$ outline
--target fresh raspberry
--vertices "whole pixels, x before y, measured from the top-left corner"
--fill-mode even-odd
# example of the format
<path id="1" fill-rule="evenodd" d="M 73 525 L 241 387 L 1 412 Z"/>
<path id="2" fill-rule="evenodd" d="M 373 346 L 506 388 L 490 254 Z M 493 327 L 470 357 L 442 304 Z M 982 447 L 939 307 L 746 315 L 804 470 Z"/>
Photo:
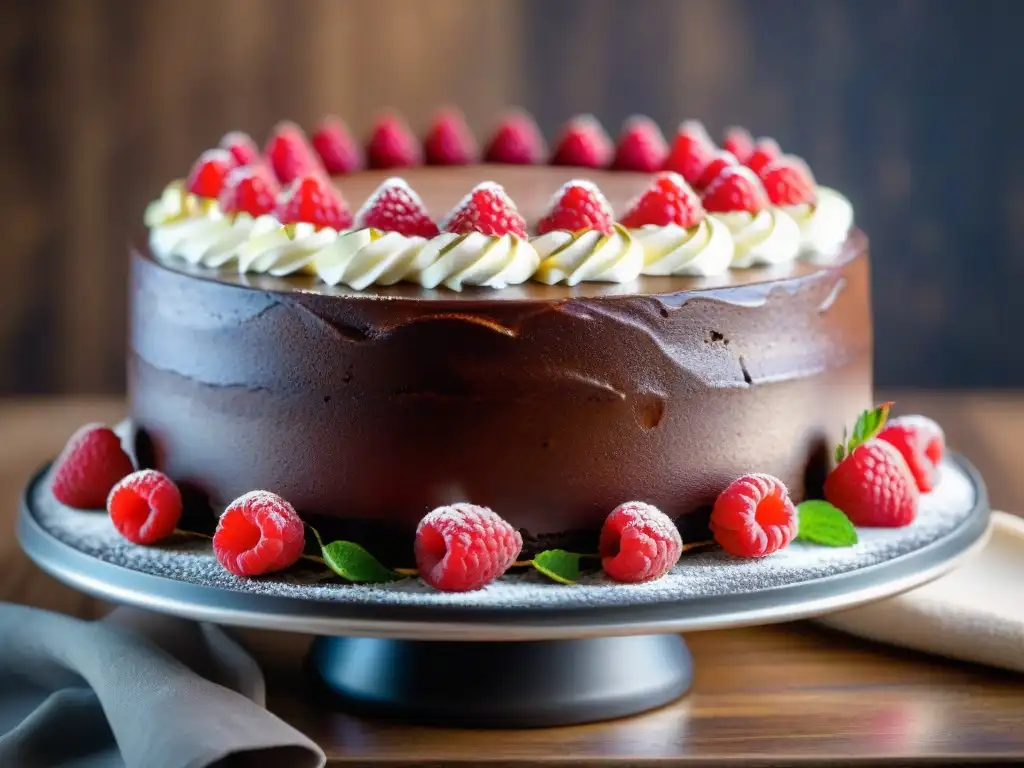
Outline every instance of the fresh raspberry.
<path id="1" fill-rule="evenodd" d="M 730 554 L 740 557 L 763 557 L 786 547 L 796 535 L 798 530 L 797 512 L 782 481 L 768 474 L 749 474 L 734 480 L 717 498 L 711 514 L 710 527 L 717 542 Z"/>
<path id="2" fill-rule="evenodd" d="M 51 491 L 56 499 L 67 506 L 80 509 L 103 509 L 112 486 L 133 471 L 132 461 L 123 448 L 120 437 L 110 429 L 100 424 L 90 424 L 82 427 L 71 437 L 61 454 L 55 461 L 51 476 Z"/>
<path id="3" fill-rule="evenodd" d="M 741 165 L 731 152 L 724 150 L 720 150 L 714 153 L 694 186 L 695 190 L 705 190 L 725 168 Z"/>
<path id="4" fill-rule="evenodd" d="M 705 209 L 709 212 L 723 213 L 736 212 L 745 212 L 756 214 L 768 205 L 767 197 L 761 182 L 753 172 L 742 166 L 724 168 L 705 191 L 702 200 Z"/>
<path id="5" fill-rule="evenodd" d="M 667 226 L 673 224 L 687 229 L 696 225 L 705 218 L 705 212 L 699 198 L 679 174 L 672 172 L 662 172 L 656 176 L 649 186 L 633 203 L 621 220 L 622 225 L 631 228 L 638 228 L 646 225 Z"/>
<path id="6" fill-rule="evenodd" d="M 441 227 L 443 231 L 461 234 L 477 232 L 493 236 L 512 234 L 522 238 L 526 237 L 526 222 L 501 186 L 493 182 L 483 182 L 475 187 L 445 218 Z"/>
<path id="7" fill-rule="evenodd" d="M 647 116 L 633 116 L 624 123 L 617 142 L 612 169 L 653 173 L 662 168 L 668 153 L 667 143 L 658 125 Z"/>
<path id="8" fill-rule="evenodd" d="M 574 118 L 566 124 L 558 140 L 550 161 L 552 165 L 606 168 L 612 160 L 613 148 L 611 140 L 598 121 L 591 115 L 582 115 Z"/>
<path id="9" fill-rule="evenodd" d="M 945 438 L 942 429 L 935 421 L 921 415 L 911 415 L 891 419 L 879 434 L 878 438 L 892 444 L 903 456 L 913 476 L 919 491 L 926 493 L 932 491 L 938 479 L 938 466 L 945 452 Z"/>
<path id="10" fill-rule="evenodd" d="M 782 152 L 780 146 L 774 139 L 766 138 L 762 138 L 757 141 L 753 149 L 743 164 L 750 168 L 755 174 L 759 174 L 764 166 L 782 156 Z"/>
<path id="11" fill-rule="evenodd" d="M 397 232 L 407 236 L 432 237 L 438 235 L 438 226 L 429 215 L 421 199 L 402 178 L 393 177 L 384 181 L 356 214 L 354 227 L 361 228 L 371 227 L 382 231 Z"/>
<path id="12" fill-rule="evenodd" d="M 282 122 L 276 126 L 264 150 L 264 154 L 281 185 L 288 184 L 298 177 L 324 173 L 323 167 L 301 128 L 296 124 L 289 122 Z"/>
<path id="13" fill-rule="evenodd" d="M 563 185 L 553 198 L 546 213 L 537 225 L 537 232 L 541 234 L 557 230 L 576 232 L 582 230 L 597 230 L 607 234 L 611 233 L 614 220 L 614 214 L 609 203 L 597 186 L 591 182 L 582 180 L 572 180 Z"/>
<path id="14" fill-rule="evenodd" d="M 223 213 L 239 213 L 243 212 L 255 217 L 270 213 L 275 209 L 277 196 L 281 190 L 269 170 L 261 164 L 235 167 L 228 174 L 218 200 Z"/>
<path id="15" fill-rule="evenodd" d="M 469 591 L 479 589 L 500 577 L 516 560 L 522 548 L 522 538 L 519 532 L 490 509 L 466 503 L 457 503 L 435 509 L 421 520 L 416 532 L 414 548 L 420 577 L 431 586 L 444 591 Z"/>
<path id="16" fill-rule="evenodd" d="M 421 147 L 406 123 L 398 116 L 389 114 L 380 118 L 373 127 L 366 146 L 368 164 L 370 168 L 385 169 L 416 166 L 422 163 Z"/>
<path id="17" fill-rule="evenodd" d="M 730 152 L 741 164 L 747 160 L 754 149 L 754 141 L 752 135 L 744 128 L 736 126 L 731 126 L 725 130 L 722 146 L 723 149 Z"/>
<path id="18" fill-rule="evenodd" d="M 679 173 L 691 185 L 697 182 L 715 152 L 715 147 L 703 126 L 697 121 L 686 121 L 679 128 L 674 136 L 663 169 Z"/>
<path id="19" fill-rule="evenodd" d="M 799 158 L 787 155 L 774 160 L 763 166 L 758 174 L 764 186 L 769 199 L 773 205 L 782 206 L 805 204 L 812 204 L 816 202 L 816 186 L 814 178 L 806 164 Z"/>
<path id="20" fill-rule="evenodd" d="M 204 198 L 217 198 L 223 186 L 227 174 L 235 165 L 234 159 L 230 152 L 220 149 L 211 149 L 202 153 L 192 167 L 186 181 L 186 189 L 191 193 Z"/>
<path id="21" fill-rule="evenodd" d="M 342 175 L 360 170 L 363 166 L 362 152 L 345 123 L 338 118 L 331 116 L 323 120 L 311 137 L 311 142 L 326 172 L 331 175 Z"/>
<path id="22" fill-rule="evenodd" d="M 825 496 L 828 501 L 844 512 L 854 525 L 877 527 L 900 527 L 909 524 L 915 517 L 919 493 L 911 471 L 898 449 L 888 442 L 875 438 L 856 447 L 827 477 L 824 486 Z"/>
<path id="23" fill-rule="evenodd" d="M 217 560 L 228 571 L 239 576 L 254 576 L 281 570 L 293 565 L 302 554 L 305 544 L 303 523 L 292 506 L 278 495 L 265 491 L 252 491 L 234 500 L 221 516 L 213 538 L 213 547 Z"/>
<path id="24" fill-rule="evenodd" d="M 682 552 L 682 538 L 676 526 L 670 518 L 654 506 L 643 502 L 634 501 L 622 504 L 615 508 L 605 521 L 600 532 L 599 549 L 603 569 L 608 576 L 617 582 L 636 583 L 660 578 L 676 564 Z"/>
<path id="25" fill-rule="evenodd" d="M 476 162 L 479 151 L 476 141 L 466 122 L 463 113 L 457 109 L 449 108 L 440 111 L 436 116 L 423 141 L 426 163 L 436 165 L 464 165 Z"/>
<path id="26" fill-rule="evenodd" d="M 178 488 L 165 474 L 152 469 L 146 469 L 132 473 L 117 483 L 111 491 L 106 503 L 107 510 L 114 526 L 123 537 L 137 544 L 152 545 L 168 537 L 174 532 L 182 513 L 182 499 Z"/>
<path id="27" fill-rule="evenodd" d="M 235 164 L 239 166 L 252 165 L 262 161 L 259 149 L 254 140 L 246 133 L 239 131 L 233 131 L 224 135 L 219 143 L 219 147 L 229 152 L 234 159 Z"/>
<path id="28" fill-rule="evenodd" d="M 489 142 L 484 153 L 485 161 L 491 163 L 518 164 L 538 164 L 546 157 L 547 151 L 545 142 L 535 121 L 527 112 L 515 111 L 506 116 L 499 124 Z"/>
<path id="29" fill-rule="evenodd" d="M 297 178 L 278 197 L 275 215 L 284 224 L 303 222 L 312 224 L 318 229 L 329 227 L 339 230 L 348 229 L 352 224 L 352 216 L 341 193 L 322 175 L 316 174 Z"/>

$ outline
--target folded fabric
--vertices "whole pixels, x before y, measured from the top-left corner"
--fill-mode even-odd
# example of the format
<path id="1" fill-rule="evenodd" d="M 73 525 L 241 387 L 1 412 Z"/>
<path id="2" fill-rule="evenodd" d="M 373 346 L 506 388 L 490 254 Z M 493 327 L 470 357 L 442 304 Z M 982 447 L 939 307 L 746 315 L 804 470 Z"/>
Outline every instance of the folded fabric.
<path id="1" fill-rule="evenodd" d="M 262 673 L 251 657 L 219 628 L 128 608 L 119 608 L 101 621 L 91 622 L 17 605 L 0 604 L 0 765 L 24 768 L 111 768 L 203 768 L 237 760 L 242 764 L 320 768 L 327 760 L 318 746 L 264 708 L 265 693 Z"/>
<path id="2" fill-rule="evenodd" d="M 905 594 L 827 616 L 819 620 L 823 624 L 860 637 L 939 655 L 1024 672 L 1024 523 L 1023 519 L 996 511 L 992 516 L 989 541 L 980 552 L 945 576 Z"/>

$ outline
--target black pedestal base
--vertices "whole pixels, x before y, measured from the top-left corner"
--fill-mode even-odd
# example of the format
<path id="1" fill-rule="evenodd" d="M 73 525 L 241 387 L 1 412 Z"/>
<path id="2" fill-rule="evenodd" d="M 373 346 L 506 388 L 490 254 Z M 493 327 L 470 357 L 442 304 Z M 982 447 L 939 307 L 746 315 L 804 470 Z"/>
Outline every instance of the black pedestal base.
<path id="1" fill-rule="evenodd" d="M 583 723 L 626 716 L 661 706 L 683 695 L 692 681 L 692 662 L 688 649 L 679 635 L 645 635 L 641 636 L 522 642 L 445 642 L 336 637 L 320 637 L 314 643 L 309 660 L 312 670 L 342 708 L 357 715 L 385 717 L 452 727 L 542 727 Z"/>

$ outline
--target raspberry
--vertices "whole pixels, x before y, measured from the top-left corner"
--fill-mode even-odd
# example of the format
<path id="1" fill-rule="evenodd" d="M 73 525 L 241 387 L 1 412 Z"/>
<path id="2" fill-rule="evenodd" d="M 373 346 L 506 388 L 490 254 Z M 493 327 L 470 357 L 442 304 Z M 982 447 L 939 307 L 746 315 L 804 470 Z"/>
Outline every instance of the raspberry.
<path id="1" fill-rule="evenodd" d="M 631 228 L 637 228 L 647 225 L 665 226 L 676 225 L 687 229 L 696 225 L 705 218 L 705 212 L 700 200 L 680 175 L 673 172 L 663 172 L 657 175 L 649 186 L 633 203 L 621 221 L 622 225 Z"/>
<path id="2" fill-rule="evenodd" d="M 238 213 L 243 212 L 255 217 L 270 213 L 275 209 L 276 197 L 280 192 L 277 182 L 262 164 L 235 167 L 228 174 L 218 200 L 222 211 L 226 213 Z"/>
<path id="3" fill-rule="evenodd" d="M 461 111 L 451 108 L 440 111 L 434 120 L 423 141 L 426 163 L 436 165 L 465 165 L 475 162 L 478 155 L 478 147 Z"/>
<path id="4" fill-rule="evenodd" d="M 782 154 L 781 148 L 775 140 L 768 138 L 762 138 L 757 141 L 752 151 L 743 164 L 750 168 L 754 173 L 759 174 L 762 168 L 774 160 L 778 159 Z"/>
<path id="5" fill-rule="evenodd" d="M 722 148 L 732 154 L 740 163 L 744 163 L 753 151 L 754 147 L 754 141 L 750 133 L 743 127 L 733 126 L 726 129 L 723 140 Z"/>
<path id="6" fill-rule="evenodd" d="M 592 168 L 605 168 L 610 164 L 613 152 L 612 142 L 598 121 L 591 115 L 582 115 L 574 118 L 568 122 L 558 140 L 550 162 L 554 165 L 587 167 Z"/>
<path id="7" fill-rule="evenodd" d="M 58 501 L 70 507 L 82 509 L 102 509 L 111 490 L 117 482 L 133 471 L 132 461 L 122 446 L 121 439 L 110 429 L 98 424 L 90 424 L 81 428 L 71 437 L 63 451 L 54 464 L 51 477 L 51 492 Z"/>
<path id="8" fill-rule="evenodd" d="M 318 155 L 325 170 L 332 175 L 342 175 L 360 170 L 364 164 L 361 150 L 353 138 L 346 124 L 336 117 L 326 117 L 311 137 L 311 143 Z"/>
<path id="9" fill-rule="evenodd" d="M 933 489 L 938 479 L 938 465 L 942 459 L 945 449 L 945 440 L 943 431 L 937 423 L 926 417 L 918 415 L 912 415 L 891 419 L 877 437 L 895 446 L 906 461 L 920 492 L 927 493 Z"/>
<path id="10" fill-rule="evenodd" d="M 281 570 L 293 565 L 301 555 L 305 544 L 303 523 L 292 506 L 278 495 L 265 491 L 252 491 L 233 501 L 220 518 L 213 540 L 213 547 L 217 559 L 226 570 L 238 576 L 254 576 Z"/>
<path id="11" fill-rule="evenodd" d="M 668 151 L 665 139 L 658 125 L 647 116 L 635 116 L 628 119 L 624 124 L 617 142 L 612 168 L 618 170 L 654 173 L 663 167 Z"/>
<path id="12" fill-rule="evenodd" d="M 508 115 L 500 122 L 488 144 L 484 154 L 485 161 L 491 163 L 520 164 L 536 164 L 542 162 L 547 152 L 544 140 L 535 121 L 528 113 L 517 111 Z"/>
<path id="13" fill-rule="evenodd" d="M 768 205 L 766 194 L 760 180 L 747 168 L 740 166 L 730 166 L 723 169 L 717 177 L 705 191 L 702 200 L 705 209 L 709 212 L 745 212 L 756 214 Z"/>
<path id="14" fill-rule="evenodd" d="M 717 542 L 730 554 L 740 557 L 763 557 L 786 547 L 797 534 L 798 526 L 797 512 L 782 481 L 768 474 L 750 474 L 733 481 L 717 498 L 711 514 L 710 527 Z"/>
<path id="15" fill-rule="evenodd" d="M 377 121 L 371 131 L 366 148 L 369 168 L 386 169 L 420 165 L 422 161 L 421 148 L 408 126 L 401 118 L 395 115 L 385 115 Z"/>
<path id="16" fill-rule="evenodd" d="M 204 198 L 217 198 L 223 186 L 227 174 L 235 165 L 235 161 L 230 152 L 222 149 L 211 149 L 202 153 L 193 166 L 186 181 L 186 189 L 191 193 Z"/>
<path id="17" fill-rule="evenodd" d="M 155 470 L 147 469 L 135 472 L 122 479 L 110 492 L 106 505 L 113 525 L 123 537 L 137 544 L 152 545 L 168 537 L 174 532 L 182 513 L 182 499 L 178 488 L 166 475 Z"/>
<path id="18" fill-rule="evenodd" d="M 901 527 L 912 522 L 916 514 L 919 493 L 910 469 L 902 455 L 891 443 L 875 438 L 857 446 L 826 478 L 824 488 L 826 500 L 844 512 L 856 526 L 883 527 Z"/>
<path id="19" fill-rule="evenodd" d="M 237 166 L 252 165 L 261 162 L 262 159 L 257 145 L 249 135 L 240 131 L 233 131 L 224 135 L 219 143 L 219 147 L 229 152 L 232 156 Z"/>
<path id="20" fill-rule="evenodd" d="M 695 121 L 686 121 L 679 128 L 673 139 L 663 169 L 676 172 L 683 176 L 688 184 L 695 184 L 712 158 L 715 148 L 703 126 Z"/>
<path id="21" fill-rule="evenodd" d="M 438 235 L 438 226 L 429 215 L 421 199 L 402 178 L 392 177 L 382 183 L 355 216 L 355 227 L 360 228 L 370 227 L 383 231 L 397 232 L 407 236 L 418 236 L 428 238 Z"/>
<path id="22" fill-rule="evenodd" d="M 417 529 L 415 540 L 415 554 L 420 577 L 430 585 L 443 591 L 469 591 L 479 589 L 501 576 L 516 560 L 522 548 L 522 538 L 519 532 L 490 509 L 466 503 L 457 503 L 435 509 L 422 519 Z"/>
<path id="23" fill-rule="evenodd" d="M 557 230 L 564 230 L 572 232 L 592 229 L 611 234 L 614 217 L 610 204 L 597 187 L 590 181 L 573 180 L 563 185 L 553 198 L 547 212 L 537 225 L 537 231 L 541 234 Z"/>
<path id="24" fill-rule="evenodd" d="M 311 175 L 297 178 L 290 185 L 278 198 L 275 214 L 283 224 L 302 222 L 311 223 L 318 229 L 328 227 L 342 231 L 352 225 L 352 216 L 340 192 L 322 175 Z"/>
<path id="25" fill-rule="evenodd" d="M 599 549 L 603 569 L 609 577 L 618 582 L 637 583 L 660 578 L 674 566 L 682 553 L 682 538 L 676 526 L 669 517 L 652 505 L 642 502 L 634 501 L 622 504 L 615 508 L 605 521 L 600 534 Z"/>
<path id="26" fill-rule="evenodd" d="M 725 168 L 739 165 L 737 159 L 731 152 L 724 150 L 719 150 L 711 158 L 693 188 L 704 191 Z"/>
<path id="27" fill-rule="evenodd" d="M 512 234 L 522 238 L 526 237 L 526 222 L 516 209 L 514 203 L 510 200 L 502 187 L 494 182 L 483 182 L 475 187 L 446 217 L 442 226 L 443 231 L 461 234 L 477 232 L 493 236 Z"/>
<path id="28" fill-rule="evenodd" d="M 289 122 L 283 122 L 276 126 L 265 148 L 264 153 L 279 182 L 283 184 L 288 184 L 298 177 L 324 173 L 324 169 L 299 125 Z"/>
<path id="29" fill-rule="evenodd" d="M 816 185 L 810 170 L 802 160 L 793 156 L 783 156 L 768 163 L 761 168 L 759 175 L 771 203 L 777 206 L 784 206 L 816 203 Z"/>

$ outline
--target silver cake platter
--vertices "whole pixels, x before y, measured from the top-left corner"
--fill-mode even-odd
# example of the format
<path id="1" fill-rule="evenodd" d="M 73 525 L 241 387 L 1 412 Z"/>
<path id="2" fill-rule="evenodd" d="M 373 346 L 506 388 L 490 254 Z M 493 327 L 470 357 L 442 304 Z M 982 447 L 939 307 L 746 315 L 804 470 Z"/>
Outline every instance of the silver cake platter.
<path id="1" fill-rule="evenodd" d="M 892 596 L 937 578 L 983 547 L 988 537 L 989 507 L 985 486 L 977 470 L 961 456 L 953 456 L 950 463 L 973 485 L 973 508 L 958 515 L 955 527 L 921 546 L 865 567 L 764 588 L 722 594 L 669 597 L 635 604 L 586 600 L 532 605 L 417 604 L 380 600 L 342 602 L 203 583 L 184 576 L 157 575 L 108 561 L 55 535 L 40 520 L 40 497 L 45 468 L 30 482 L 23 495 L 17 523 L 17 537 L 28 556 L 57 579 L 98 598 L 200 621 L 318 635 L 308 662 L 319 687 L 351 711 L 453 725 L 521 727 L 578 723 L 628 715 L 666 703 L 685 693 L 692 677 L 692 663 L 679 633 L 781 622 L 818 616 Z"/>

